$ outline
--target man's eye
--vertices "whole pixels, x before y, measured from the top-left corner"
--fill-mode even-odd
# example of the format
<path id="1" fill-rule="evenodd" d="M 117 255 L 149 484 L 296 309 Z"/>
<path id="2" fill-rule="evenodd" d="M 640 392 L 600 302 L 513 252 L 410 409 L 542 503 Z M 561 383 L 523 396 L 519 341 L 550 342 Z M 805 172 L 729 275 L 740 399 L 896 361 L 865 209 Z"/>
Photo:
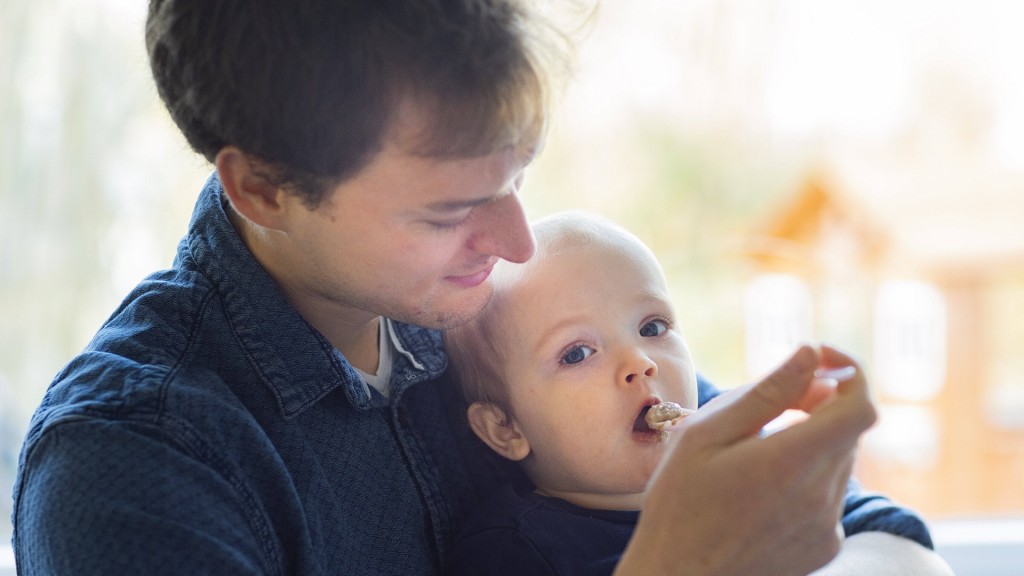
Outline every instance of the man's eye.
<path id="1" fill-rule="evenodd" d="M 564 353 L 560 359 L 560 363 L 569 365 L 578 364 L 594 353 L 594 349 L 588 346 L 582 345 L 576 345 Z"/>
<path id="2" fill-rule="evenodd" d="M 654 337 L 662 334 L 668 330 L 668 324 L 665 320 L 651 320 L 642 325 L 640 329 L 640 335 L 644 337 Z"/>
<path id="3" fill-rule="evenodd" d="M 467 221 L 467 218 L 460 218 L 462 219 L 447 221 L 434 221 L 428 222 L 432 227 L 438 230 L 451 230 L 457 228 L 461 225 Z"/>

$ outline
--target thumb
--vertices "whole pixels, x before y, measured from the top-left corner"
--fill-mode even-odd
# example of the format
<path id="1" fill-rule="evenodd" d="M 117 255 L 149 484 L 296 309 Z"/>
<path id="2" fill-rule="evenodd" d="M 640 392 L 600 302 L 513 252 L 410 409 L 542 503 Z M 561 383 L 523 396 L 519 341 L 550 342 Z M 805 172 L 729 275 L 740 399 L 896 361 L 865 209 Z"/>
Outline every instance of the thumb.
<path id="1" fill-rule="evenodd" d="M 709 420 L 709 428 L 718 442 L 727 444 L 743 438 L 757 435 L 767 423 L 779 416 L 786 410 L 797 406 L 810 384 L 819 361 L 818 350 L 808 345 L 802 345 L 780 366 L 759 382 L 723 395 L 720 403 L 717 399 L 695 414 L 693 425 L 698 421 Z"/>

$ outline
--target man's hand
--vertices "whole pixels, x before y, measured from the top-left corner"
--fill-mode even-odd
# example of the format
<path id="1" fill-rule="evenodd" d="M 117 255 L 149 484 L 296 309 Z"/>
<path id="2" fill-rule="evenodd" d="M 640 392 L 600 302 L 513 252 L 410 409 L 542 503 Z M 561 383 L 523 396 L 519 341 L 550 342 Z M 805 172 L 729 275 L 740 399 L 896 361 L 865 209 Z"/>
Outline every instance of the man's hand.
<path id="1" fill-rule="evenodd" d="M 691 417 L 674 433 L 673 446 L 653 479 L 635 534 L 617 569 L 617 574 L 760 575 L 804 575 L 828 563 L 840 551 L 841 535 L 836 531 L 858 439 L 875 421 L 876 415 L 862 370 L 852 358 L 833 348 L 803 346 L 784 364 L 760 383 L 724 394 Z M 765 437 L 759 435 L 762 427 L 788 409 L 808 410 L 808 419 Z M 814 378 L 815 370 L 845 367 L 854 367 L 854 374 L 833 387 Z"/>

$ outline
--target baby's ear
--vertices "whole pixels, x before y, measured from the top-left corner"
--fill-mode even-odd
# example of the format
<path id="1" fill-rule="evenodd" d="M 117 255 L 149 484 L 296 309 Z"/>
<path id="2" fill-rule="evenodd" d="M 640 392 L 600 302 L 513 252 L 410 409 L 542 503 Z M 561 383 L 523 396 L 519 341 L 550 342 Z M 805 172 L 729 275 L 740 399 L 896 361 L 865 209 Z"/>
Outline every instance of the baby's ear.
<path id="1" fill-rule="evenodd" d="M 503 410 L 493 403 L 477 401 L 471 404 L 467 410 L 467 415 L 470 426 L 476 435 L 493 450 L 509 460 L 518 461 L 526 457 L 530 452 L 530 447 L 528 441 L 512 418 L 507 417 Z"/>

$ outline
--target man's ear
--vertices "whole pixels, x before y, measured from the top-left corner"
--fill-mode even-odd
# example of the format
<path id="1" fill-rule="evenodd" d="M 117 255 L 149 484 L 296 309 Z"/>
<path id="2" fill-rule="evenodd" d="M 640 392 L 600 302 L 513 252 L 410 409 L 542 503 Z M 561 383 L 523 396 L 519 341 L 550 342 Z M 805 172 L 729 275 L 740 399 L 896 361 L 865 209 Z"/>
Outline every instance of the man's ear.
<path id="1" fill-rule="evenodd" d="M 518 461 L 526 457 L 530 452 L 529 442 L 513 419 L 506 416 L 503 410 L 493 403 L 477 401 L 471 404 L 467 410 L 467 416 L 470 426 L 476 435 L 493 450 L 509 460 Z"/>
<path id="2" fill-rule="evenodd" d="M 227 146 L 219 151 L 215 159 L 215 165 L 226 194 L 234 210 L 250 221 L 262 227 L 275 230 L 280 229 L 286 191 L 271 183 L 256 161 L 235 146 Z"/>

